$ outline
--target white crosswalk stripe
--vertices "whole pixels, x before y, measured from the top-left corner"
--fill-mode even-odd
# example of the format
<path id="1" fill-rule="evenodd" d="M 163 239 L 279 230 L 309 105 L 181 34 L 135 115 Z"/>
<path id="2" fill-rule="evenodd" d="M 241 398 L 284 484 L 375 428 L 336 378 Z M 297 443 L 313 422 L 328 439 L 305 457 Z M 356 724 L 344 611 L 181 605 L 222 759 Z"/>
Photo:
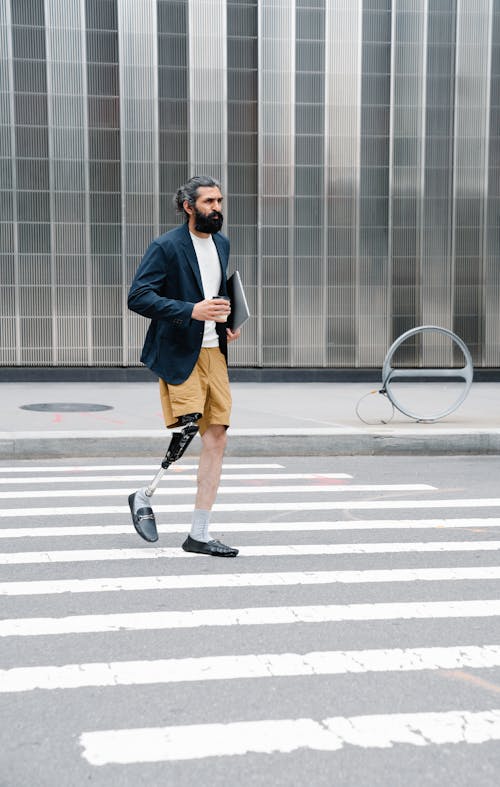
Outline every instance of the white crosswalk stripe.
<path id="1" fill-rule="evenodd" d="M 351 621 L 493 617 L 500 616 L 500 600 L 485 599 L 476 601 L 396 603 L 277 607 L 206 609 L 190 611 L 124 613 L 120 614 L 68 616 L 61 618 L 33 618 L 0 620 L 0 637 L 25 636 L 45 636 L 97 632 L 132 631 L 238 626 L 259 626 L 304 623 L 323 623 Z"/>
<path id="2" fill-rule="evenodd" d="M 411 511 L 417 509 L 457 509 L 500 508 L 500 498 L 408 499 L 395 500 L 379 499 L 372 500 L 298 501 L 285 501 L 245 502 L 244 510 L 249 513 L 263 512 L 361 510 L 367 511 L 378 510 L 400 510 Z M 23 508 L 0 508 L 0 518 L 43 517 L 94 515 L 101 518 L 108 514 L 130 515 L 128 505 L 109 506 L 104 504 L 97 506 L 73 506 L 67 507 L 59 506 Z M 155 501 L 154 510 L 158 513 L 190 513 L 193 507 L 192 503 L 165 505 Z M 240 512 L 243 504 L 239 503 L 216 503 L 213 507 L 213 513 Z M 96 492 L 95 497 L 105 497 L 104 490 L 91 490 Z M 253 494 L 262 493 L 262 489 L 254 488 Z M 23 500 L 24 495 L 13 496 Z M 347 491 L 353 491 L 347 486 Z M 121 495 L 126 495 L 122 490 Z"/>
<path id="3" fill-rule="evenodd" d="M 51 466 L 45 466 L 37 464 L 36 466 L 4 466 L 0 465 L 0 476 L 5 473 L 20 474 L 24 473 L 32 475 L 42 475 L 48 473 L 58 473 L 85 474 L 86 472 L 107 471 L 138 471 L 157 472 L 159 464 L 117 464 L 99 465 L 85 464 L 74 466 L 55 465 Z M 259 470 L 268 469 L 279 469 L 284 467 L 279 463 L 244 463 L 224 462 L 223 469 L 228 470 L 255 469 Z M 170 469 L 169 472 L 179 473 L 190 470 L 197 470 L 198 464 L 185 464 L 180 462 Z"/>
<path id="4" fill-rule="evenodd" d="M 454 581 L 473 580 L 493 580 L 500 579 L 500 567 L 496 566 L 475 567 L 372 570 L 358 571 L 334 571 L 276 572 L 234 574 L 194 575 L 158 575 L 134 577 L 113 577 L 85 579 L 24 581 L 18 582 L 0 582 L 0 596 L 47 595 L 66 593 L 92 593 L 125 591 L 252 587 L 335 584 L 351 584 Z"/>
<path id="5" fill-rule="evenodd" d="M 500 546 L 500 516 L 466 516 L 467 509 L 500 508 L 500 498 L 459 497 L 454 488 L 445 496 L 432 484 L 360 483 L 338 466 L 323 472 L 287 473 L 287 463 L 225 463 L 221 493 L 239 498 L 234 502 L 215 504 L 216 531 L 239 534 L 240 555 L 236 561 L 215 561 L 180 550 L 193 504 L 195 464 L 175 468 L 153 498 L 155 514 L 187 514 L 177 520 L 158 523 L 162 537 L 179 536 L 164 546 L 146 545 L 134 532 L 126 499 L 136 482 L 149 480 L 158 466 L 134 463 L 0 467 L 0 485 L 17 489 L 0 491 L 0 499 L 9 502 L 0 514 L 8 522 L 0 529 L 2 573 L 0 595 L 9 607 L 0 623 L 1 645 L 16 647 L 18 661 L 0 665 L 0 694 L 50 693 L 56 704 L 88 687 L 101 692 L 144 691 L 147 686 L 201 685 L 264 681 L 268 685 L 297 678 L 307 681 L 345 675 L 369 682 L 380 676 L 414 675 L 415 686 L 428 674 L 466 674 L 495 690 L 489 673 L 500 668 L 500 600 L 493 584 L 500 579 L 500 565 L 494 565 Z M 73 733 L 81 748 L 74 753 L 90 767 L 110 764 L 165 763 L 304 750 L 338 752 L 347 746 L 377 750 L 403 743 L 421 747 L 500 741 L 500 710 L 490 705 L 434 709 L 432 695 L 421 695 L 421 706 L 408 712 L 317 716 L 283 716 L 276 693 L 276 716 L 271 702 L 253 717 L 236 721 L 222 714 L 215 722 L 189 723 L 189 704 L 182 723 L 135 725 L 133 718 L 117 714 L 114 725 L 101 723 L 95 713 Z M 343 632 L 365 624 L 374 632 L 383 626 L 388 647 L 343 647 Z M 185 652 L 181 632 L 192 632 L 201 643 L 210 641 L 204 632 L 224 631 L 223 650 L 206 656 Z M 433 645 L 399 644 L 398 625 L 417 632 L 438 622 L 443 641 Z M 336 630 L 334 648 L 287 649 L 286 636 L 305 636 L 312 647 L 330 626 Z M 313 518 L 314 512 L 343 511 L 346 518 L 288 521 L 280 513 L 306 512 Z M 357 519 L 347 512 L 363 511 L 368 516 L 384 509 L 404 512 L 405 519 Z M 113 657 L 116 637 L 125 637 L 142 657 Z M 470 641 L 453 641 L 455 622 L 471 620 Z M 162 636 L 163 650 L 140 650 L 141 637 Z M 68 498 L 101 498 L 103 505 L 66 505 Z M 327 593 L 328 603 L 310 603 L 312 588 Z M 29 655 L 45 652 L 46 640 L 57 647 L 58 658 Z M 191 497 L 188 503 L 157 503 L 167 495 Z M 426 508 L 446 511 L 440 518 L 417 518 Z M 490 636 L 475 641 L 475 627 L 484 621 Z M 136 576 L 135 568 L 149 562 L 155 573 Z M 26 507 L 24 500 L 51 500 L 46 507 Z M 63 659 L 65 643 L 71 643 L 76 660 Z M 47 550 L 22 548 L 44 538 Z M 280 648 L 265 648 L 270 636 L 278 639 Z M 77 536 L 78 549 L 60 549 Z M 105 567 L 120 562 L 120 575 Z M 352 556 L 348 570 L 338 562 Z M 252 592 L 260 590 L 260 597 L 252 604 Z M 23 614 L 10 613 L 19 603 Z M 297 600 L 309 588 L 308 600 Z M 120 496 L 118 506 L 106 502 Z M 326 568 L 324 558 L 337 562 Z M 168 650 L 178 642 L 174 656 Z"/>
<path id="6" fill-rule="evenodd" d="M 242 548 L 240 557 L 313 556 L 352 554 L 380 554 L 422 552 L 458 552 L 495 551 L 500 550 L 500 541 L 433 542 L 374 543 L 318 544 L 295 544 L 257 547 L 249 546 Z M 147 549 L 62 550 L 46 552 L 17 552 L 0 554 L 0 565 L 45 564 L 130 560 L 179 559 L 200 561 L 200 556 L 183 552 L 177 548 L 151 548 Z"/>
<path id="7" fill-rule="evenodd" d="M 348 479 L 353 476 L 343 473 L 326 473 L 322 474 L 304 473 L 237 473 L 221 473 L 221 481 L 266 480 L 313 480 L 324 483 L 328 481 Z M 86 483 L 93 483 L 143 481 L 151 481 L 151 475 L 103 475 L 73 476 L 54 476 L 50 478 L 51 483 L 65 484 Z M 5 478 L 0 478 L 0 485 L 25 484 L 42 484 L 47 482 L 46 478 L 9 477 Z M 196 475 L 178 472 L 173 475 L 176 483 L 180 481 L 196 481 Z"/>
<path id="8" fill-rule="evenodd" d="M 252 753 L 287 753 L 304 748 L 316 751 L 337 751 L 346 745 L 367 748 L 387 748 L 399 743 L 421 746 L 467 743 L 480 743 L 500 740 L 500 708 L 482 712 L 456 711 L 452 712 L 403 714 L 327 718 L 318 722 L 311 719 L 268 720 L 222 724 L 203 724 L 172 727 L 88 732 L 82 734 L 80 740 L 84 750 L 84 757 L 93 765 L 184 760 L 241 755 Z"/>
<path id="9" fill-rule="evenodd" d="M 393 492 L 408 491 L 429 491 L 436 488 L 426 484 L 381 484 L 377 485 L 369 484 L 351 484 L 347 486 L 325 484 L 305 485 L 288 485 L 231 486 L 221 486 L 218 493 L 222 495 L 247 494 L 251 495 L 300 493 L 315 494 L 324 493 L 328 494 L 362 492 L 380 492 L 389 491 Z M 39 490 L 22 491 L 22 499 L 31 499 L 85 497 L 126 497 L 126 489 L 104 488 L 103 489 Z M 160 487 L 155 491 L 155 496 L 166 496 L 195 495 L 197 487 L 172 487 L 164 488 Z M 0 491 L 0 499 L 15 499 L 19 497 L 19 491 Z"/>
<path id="10" fill-rule="evenodd" d="M 135 662 L 93 663 L 0 670 L 0 693 L 13 693 L 42 689 L 51 690 L 87 687 L 198 681 L 231 680 L 309 675 L 325 675 L 373 672 L 392 672 L 469 668 L 488 668 L 500 666 L 500 646 L 463 646 L 459 647 L 390 649 L 355 651 L 326 651 L 301 654 L 294 653 L 274 654 L 231 655 L 218 657 L 152 660 Z"/>
<path id="11" fill-rule="evenodd" d="M 371 520 L 350 522 L 343 520 L 339 521 L 255 522 L 224 522 L 224 532 L 238 533 L 293 532 L 339 531 L 344 532 L 363 530 L 411 530 L 434 529 L 442 530 L 451 529 L 471 529 L 500 528 L 500 517 L 485 518 L 425 519 Z M 18 527 L 0 528 L 0 539 L 57 537 L 130 535 L 130 523 L 119 525 L 111 525 L 59 526 L 26 528 Z M 158 533 L 165 534 L 186 533 L 186 523 L 157 525 Z"/>

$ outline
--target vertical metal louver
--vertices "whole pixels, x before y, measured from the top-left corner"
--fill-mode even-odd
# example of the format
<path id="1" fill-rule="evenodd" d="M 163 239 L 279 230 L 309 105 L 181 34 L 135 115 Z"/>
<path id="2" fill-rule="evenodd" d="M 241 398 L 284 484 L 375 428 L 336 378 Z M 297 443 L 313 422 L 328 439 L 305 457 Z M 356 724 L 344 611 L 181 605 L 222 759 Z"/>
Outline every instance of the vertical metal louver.
<path id="1" fill-rule="evenodd" d="M 476 367 L 500 367 L 500 0 L 214 0 L 0 0 L 0 366 L 137 366 L 147 321 L 126 311 L 126 295 L 133 272 L 150 240 L 178 223 L 171 196 L 190 174 L 208 173 L 223 180 L 227 231 L 231 239 L 232 267 L 241 270 L 253 315 L 239 343 L 231 347 L 231 362 L 237 366 L 369 368 L 380 366 L 392 339 L 418 324 L 436 324 L 454 331 L 468 344 Z M 433 367 L 454 363 L 452 349 L 437 337 L 426 336 L 404 348 L 400 362 Z"/>

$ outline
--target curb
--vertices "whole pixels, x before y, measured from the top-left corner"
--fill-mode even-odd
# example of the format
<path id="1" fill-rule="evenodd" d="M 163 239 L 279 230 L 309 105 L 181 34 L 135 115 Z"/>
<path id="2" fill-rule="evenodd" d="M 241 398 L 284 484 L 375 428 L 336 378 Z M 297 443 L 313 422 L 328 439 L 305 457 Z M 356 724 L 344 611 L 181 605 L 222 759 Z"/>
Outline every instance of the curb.
<path id="1" fill-rule="evenodd" d="M 261 456 L 418 455 L 457 455 L 464 454 L 483 455 L 500 454 L 500 429 L 481 430 L 473 429 L 452 430 L 437 427 L 418 429 L 376 429 L 366 430 L 351 428 L 325 429 L 266 429 L 231 429 L 226 452 L 226 456 L 250 457 Z M 0 460 L 20 460 L 58 458 L 114 457 L 119 456 L 162 457 L 168 447 L 168 434 L 163 430 L 128 431 L 17 432 L 0 432 Z M 200 442 L 197 436 L 189 450 L 192 455 L 199 455 Z"/>

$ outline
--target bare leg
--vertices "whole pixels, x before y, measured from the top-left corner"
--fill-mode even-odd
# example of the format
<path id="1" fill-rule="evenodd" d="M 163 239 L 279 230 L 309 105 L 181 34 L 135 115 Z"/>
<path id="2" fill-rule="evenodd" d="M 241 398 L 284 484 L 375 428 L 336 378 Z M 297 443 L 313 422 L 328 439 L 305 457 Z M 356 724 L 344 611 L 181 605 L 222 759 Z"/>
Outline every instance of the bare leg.
<path id="1" fill-rule="evenodd" d="M 227 440 L 225 427 L 221 425 L 210 425 L 202 436 L 202 449 L 199 462 L 197 481 L 197 493 L 195 503 L 195 509 L 211 510 L 216 498 L 220 480 L 223 458 Z"/>
<path id="2" fill-rule="evenodd" d="M 191 533 L 181 547 L 186 551 L 224 557 L 236 557 L 239 550 L 223 544 L 219 541 L 210 538 L 208 534 L 208 527 L 210 512 L 217 496 L 226 441 L 226 430 L 224 426 L 218 425 L 210 425 L 202 436 L 202 449 L 199 462 L 198 475 L 198 485 Z M 203 520 L 197 520 L 197 515 L 204 519 L 205 529 L 201 536 L 192 535 Z"/>

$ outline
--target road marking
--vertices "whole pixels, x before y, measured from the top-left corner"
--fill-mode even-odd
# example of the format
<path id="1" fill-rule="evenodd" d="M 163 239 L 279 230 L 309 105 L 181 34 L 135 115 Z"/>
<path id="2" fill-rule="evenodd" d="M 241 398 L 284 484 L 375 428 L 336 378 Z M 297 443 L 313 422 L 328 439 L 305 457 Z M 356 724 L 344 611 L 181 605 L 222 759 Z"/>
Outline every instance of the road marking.
<path id="1" fill-rule="evenodd" d="M 37 463 L 36 466 L 22 467 L 12 466 L 14 467 L 0 466 L 0 474 L 5 473 L 28 473 L 33 474 L 49 472 L 67 473 L 73 473 L 101 471 L 126 471 L 130 470 L 137 471 L 150 471 L 157 472 L 161 462 L 154 464 L 128 464 L 122 465 L 118 464 L 98 465 L 58 466 L 42 466 Z M 223 463 L 223 469 L 279 469 L 285 466 L 277 463 Z M 174 467 L 169 468 L 169 472 L 181 472 L 187 470 L 197 470 L 199 464 L 187 464 L 176 463 Z"/>
<path id="2" fill-rule="evenodd" d="M 81 483 L 145 481 L 151 481 L 151 475 L 94 475 L 92 476 L 57 476 L 38 478 L 0 478 L 0 485 L 23 484 L 42 484 L 47 482 L 64 484 Z M 226 481 L 255 480 L 299 480 L 303 479 L 314 480 L 320 483 L 322 481 L 351 479 L 352 475 L 340 473 L 222 473 L 221 480 Z M 188 474 L 178 473 L 171 476 L 172 482 L 185 481 L 196 481 L 196 474 Z M 168 481 L 169 476 L 165 476 L 164 481 Z"/>
<path id="3" fill-rule="evenodd" d="M 257 494 L 298 493 L 302 494 L 368 492 L 435 491 L 436 487 L 424 484 L 375 484 L 323 485 L 317 484 L 313 485 L 271 485 L 220 487 L 217 495 L 232 494 Z M 127 496 L 127 490 L 112 488 L 102 488 L 104 489 L 54 490 L 4 491 L 0 492 L 0 499 L 26 499 L 35 498 L 102 497 Z M 163 488 L 159 487 L 155 492 L 155 496 L 164 495 L 172 496 L 196 494 L 196 487 L 177 488 L 179 487 Z"/>
<path id="4" fill-rule="evenodd" d="M 359 673 L 434 670 L 480 669 L 500 666 L 500 645 L 464 646 L 313 652 L 304 654 L 290 653 L 274 653 L 191 658 L 73 664 L 16 668 L 0 670 L 0 693 L 24 692 L 39 689 L 52 690 L 102 686 L 164 684 L 193 681 L 202 681 Z"/>
<path id="5" fill-rule="evenodd" d="M 215 512 L 241 512 L 243 508 L 245 512 L 309 511 L 401 509 L 410 510 L 414 509 L 453 508 L 462 509 L 469 508 L 500 508 L 500 498 L 473 498 L 437 499 L 420 500 L 367 500 L 313 501 L 259 502 L 217 503 L 212 507 Z M 87 515 L 126 514 L 131 515 L 128 505 L 102 506 L 41 507 L 23 508 L 0 508 L 0 518 L 19 518 L 27 516 L 50 516 Z M 154 503 L 155 513 L 192 513 L 193 504 L 158 505 Z M 263 489 L 256 487 L 248 491 L 260 494 Z M 15 497 L 19 498 L 24 496 L 18 492 Z M 103 496 L 103 490 L 99 490 L 99 494 Z M 125 498 L 127 492 L 122 492 Z M 353 490 L 351 486 L 346 488 Z"/>
<path id="6" fill-rule="evenodd" d="M 434 519 L 402 520 L 313 521 L 285 522 L 276 521 L 266 522 L 236 522 L 218 523 L 215 528 L 224 533 L 259 532 L 292 532 L 339 531 L 344 532 L 362 530 L 391 530 L 449 529 L 474 528 L 478 529 L 500 527 L 500 518 L 489 518 Z M 0 529 L 0 539 L 16 538 L 67 537 L 130 535 L 132 531 L 130 523 L 121 525 L 105 525 L 61 526 L 24 528 L 14 527 Z M 189 525 L 185 523 L 157 525 L 158 532 L 168 534 L 185 533 Z"/>
<path id="7" fill-rule="evenodd" d="M 485 600 L 434 602 L 416 602 L 273 607 L 209 609 L 172 611 L 78 615 L 56 618 L 31 618 L 7 619 L 0 621 L 0 636 L 39 636 L 103 632 L 157 630 L 257 625 L 273 625 L 297 623 L 321 623 L 355 621 L 369 621 L 485 617 L 500 616 L 500 599 Z"/>
<path id="8" fill-rule="evenodd" d="M 484 567 L 432 568 L 416 569 L 412 568 L 383 570 L 343 571 L 271 572 L 259 573 L 164 576 L 117 577 L 59 580 L 40 580 L 0 583 L 0 596 L 37 595 L 47 595 L 65 593 L 85 593 L 104 592 L 194 589 L 205 588 L 221 588 L 334 584 L 388 583 L 394 582 L 437 581 L 492 580 L 500 579 L 500 566 Z"/>
<path id="9" fill-rule="evenodd" d="M 316 555 L 321 556 L 351 554 L 381 554 L 417 552 L 497 551 L 500 547 L 500 541 L 473 541 L 461 542 L 452 541 L 448 542 L 429 542 L 318 544 L 277 545 L 265 546 L 246 546 L 241 548 L 240 557 L 309 556 Z M 26 552 L 0 553 L 0 565 L 37 564 L 106 561 L 114 560 L 169 559 L 179 558 L 200 560 L 202 556 L 184 552 L 179 547 L 169 548 L 144 547 L 135 549 L 65 550 Z"/>
<path id="10" fill-rule="evenodd" d="M 428 713 L 388 714 L 326 718 L 319 722 L 309 718 L 207 724 L 84 732 L 80 737 L 80 743 L 83 748 L 82 756 L 92 765 L 125 764 L 197 759 L 258 753 L 266 754 L 287 753 L 305 748 L 317 751 L 339 751 L 346 745 L 364 748 L 390 748 L 397 744 L 421 746 L 467 743 L 480 743 L 500 740 L 500 708 L 476 712 L 462 710 Z"/>
<path id="11" fill-rule="evenodd" d="M 444 670 L 441 672 L 441 676 L 461 681 L 495 693 L 500 693 L 500 685 L 484 679 L 479 676 L 470 674 L 459 669 L 454 670 Z"/>

